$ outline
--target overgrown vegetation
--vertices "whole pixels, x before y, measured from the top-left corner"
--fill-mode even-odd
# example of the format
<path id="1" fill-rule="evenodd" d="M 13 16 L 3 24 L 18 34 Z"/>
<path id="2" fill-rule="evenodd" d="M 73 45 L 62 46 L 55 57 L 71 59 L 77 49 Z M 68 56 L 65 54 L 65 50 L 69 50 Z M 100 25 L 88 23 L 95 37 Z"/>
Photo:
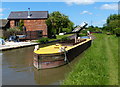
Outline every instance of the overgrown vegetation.
<path id="1" fill-rule="evenodd" d="M 98 34 L 95 34 L 96 38 L 92 43 L 92 46 L 88 49 L 85 51 L 83 56 L 78 62 L 78 63 L 73 66 L 73 68 L 72 72 L 69 73 L 63 83 L 63 85 L 118 85 L 118 37 L 117 39 L 115 35 Z"/>

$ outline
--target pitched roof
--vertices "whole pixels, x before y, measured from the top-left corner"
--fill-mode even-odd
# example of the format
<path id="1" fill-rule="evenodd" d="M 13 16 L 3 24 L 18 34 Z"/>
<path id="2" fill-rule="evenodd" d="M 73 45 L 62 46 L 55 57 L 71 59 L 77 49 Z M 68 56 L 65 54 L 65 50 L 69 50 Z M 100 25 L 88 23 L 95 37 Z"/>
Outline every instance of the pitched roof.
<path id="1" fill-rule="evenodd" d="M 48 11 L 30 11 L 30 18 L 28 18 L 28 11 L 17 11 L 15 12 L 11 12 L 8 18 L 9 19 L 35 19 L 48 18 Z"/>
<path id="2" fill-rule="evenodd" d="M 5 26 L 8 22 L 8 20 L 4 19 L 0 19 L 0 27 L 5 27 Z"/>

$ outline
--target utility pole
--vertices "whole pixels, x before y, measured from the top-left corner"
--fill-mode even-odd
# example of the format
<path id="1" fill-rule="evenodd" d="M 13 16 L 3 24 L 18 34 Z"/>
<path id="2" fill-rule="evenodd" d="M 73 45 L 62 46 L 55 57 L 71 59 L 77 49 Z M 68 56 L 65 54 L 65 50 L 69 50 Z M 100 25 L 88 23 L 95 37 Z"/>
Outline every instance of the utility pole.
<path id="1" fill-rule="evenodd" d="M 91 25 L 92 27 L 92 23 L 93 23 L 91 19 Z"/>

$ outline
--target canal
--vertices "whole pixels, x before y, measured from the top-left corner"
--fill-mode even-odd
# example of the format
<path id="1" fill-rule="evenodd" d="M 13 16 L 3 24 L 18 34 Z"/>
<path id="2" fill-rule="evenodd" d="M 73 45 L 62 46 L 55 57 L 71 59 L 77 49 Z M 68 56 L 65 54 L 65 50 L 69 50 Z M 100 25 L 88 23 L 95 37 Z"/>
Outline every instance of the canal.
<path id="1" fill-rule="evenodd" d="M 16 49 L 5 51 L 3 51 L 1 55 L 2 55 L 2 84 L 5 85 L 58 85 L 64 80 L 67 75 L 72 69 L 75 63 L 80 59 L 83 54 L 83 53 L 81 54 L 77 57 L 71 62 L 70 63 L 60 67 L 50 69 L 38 70 L 35 68 L 34 69 L 32 62 L 33 64 L 33 54 L 34 46 L 30 47 L 28 47 Z M 41 45 L 41 47 L 45 46 L 47 45 Z"/>

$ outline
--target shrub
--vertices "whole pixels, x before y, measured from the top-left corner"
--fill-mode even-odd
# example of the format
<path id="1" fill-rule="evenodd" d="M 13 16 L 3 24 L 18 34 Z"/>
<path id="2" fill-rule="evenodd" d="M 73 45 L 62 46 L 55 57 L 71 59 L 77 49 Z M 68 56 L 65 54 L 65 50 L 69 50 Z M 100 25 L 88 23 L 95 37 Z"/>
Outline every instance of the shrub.
<path id="1" fill-rule="evenodd" d="M 62 28 L 63 33 L 64 32 L 68 32 L 66 33 L 73 31 L 71 29 L 67 28 Z"/>
<path id="2" fill-rule="evenodd" d="M 11 36 L 16 35 L 19 31 L 20 33 L 20 29 L 17 27 L 13 27 L 15 28 L 8 28 L 6 32 L 5 30 L 3 33 L 3 38 L 5 38 L 5 39 L 10 37 Z"/>
<path id="3" fill-rule="evenodd" d="M 36 42 L 43 44 L 49 41 L 49 38 L 44 37 L 40 39 Z"/>
<path id="4" fill-rule="evenodd" d="M 115 31 L 115 33 L 120 34 L 120 28 L 116 28 Z"/>
<path id="5" fill-rule="evenodd" d="M 81 37 L 82 36 L 87 36 L 87 34 L 86 33 L 82 33 L 78 35 Z"/>
<path id="6" fill-rule="evenodd" d="M 13 27 L 15 28 L 10 28 L 6 30 L 10 32 L 16 32 L 21 30 L 17 27 Z"/>
<path id="7" fill-rule="evenodd" d="M 1 38 L 5 40 L 7 39 L 7 38 L 3 36 L 4 37 L 0 37 Z"/>
<path id="8" fill-rule="evenodd" d="M 19 30 L 20 29 L 22 31 L 23 31 L 24 21 L 25 20 L 20 20 Z"/>
<path id="9" fill-rule="evenodd" d="M 120 36 L 120 28 L 116 28 L 115 31 L 116 36 Z"/>
<path id="10" fill-rule="evenodd" d="M 61 38 L 61 41 L 65 41 L 70 39 L 66 36 L 65 36 Z"/>
<path id="11" fill-rule="evenodd" d="M 82 30 L 81 33 L 86 34 L 87 32 L 87 30 Z"/>

